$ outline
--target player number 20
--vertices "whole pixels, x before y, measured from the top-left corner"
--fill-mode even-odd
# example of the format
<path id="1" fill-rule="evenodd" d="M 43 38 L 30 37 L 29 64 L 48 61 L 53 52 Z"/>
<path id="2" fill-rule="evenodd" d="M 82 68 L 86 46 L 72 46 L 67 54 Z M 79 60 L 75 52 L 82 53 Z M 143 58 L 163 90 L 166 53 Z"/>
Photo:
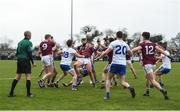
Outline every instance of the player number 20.
<path id="1" fill-rule="evenodd" d="M 115 54 L 124 54 L 125 55 L 127 50 L 126 46 L 117 45 L 116 47 Z"/>

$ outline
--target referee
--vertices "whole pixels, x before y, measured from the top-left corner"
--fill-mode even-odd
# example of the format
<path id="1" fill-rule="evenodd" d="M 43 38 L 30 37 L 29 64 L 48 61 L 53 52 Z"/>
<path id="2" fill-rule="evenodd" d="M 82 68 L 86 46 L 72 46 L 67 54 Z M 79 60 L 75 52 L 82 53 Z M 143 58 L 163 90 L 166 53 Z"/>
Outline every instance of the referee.
<path id="1" fill-rule="evenodd" d="M 34 95 L 30 92 L 31 82 L 31 62 L 33 66 L 35 66 L 32 58 L 32 46 L 33 46 L 31 41 L 29 41 L 31 38 L 31 32 L 29 31 L 25 31 L 24 34 L 24 39 L 19 42 L 18 45 L 16 52 L 17 60 L 17 73 L 15 79 L 13 80 L 11 89 L 9 94 L 8 97 L 12 97 L 16 96 L 14 94 L 14 90 L 18 82 L 21 78 L 21 76 L 24 72 L 26 76 L 26 83 L 27 93 L 27 97 L 33 97 Z"/>

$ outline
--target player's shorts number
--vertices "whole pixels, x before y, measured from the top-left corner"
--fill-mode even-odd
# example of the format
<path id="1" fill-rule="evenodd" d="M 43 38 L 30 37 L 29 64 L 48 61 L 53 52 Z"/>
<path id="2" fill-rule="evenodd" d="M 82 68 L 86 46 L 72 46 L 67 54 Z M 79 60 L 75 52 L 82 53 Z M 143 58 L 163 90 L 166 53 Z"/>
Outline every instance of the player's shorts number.
<path id="1" fill-rule="evenodd" d="M 127 50 L 126 46 L 117 45 L 116 47 L 115 54 L 124 54 L 125 55 Z"/>
<path id="2" fill-rule="evenodd" d="M 64 58 L 68 58 L 69 54 L 68 52 L 64 52 L 63 54 Z"/>

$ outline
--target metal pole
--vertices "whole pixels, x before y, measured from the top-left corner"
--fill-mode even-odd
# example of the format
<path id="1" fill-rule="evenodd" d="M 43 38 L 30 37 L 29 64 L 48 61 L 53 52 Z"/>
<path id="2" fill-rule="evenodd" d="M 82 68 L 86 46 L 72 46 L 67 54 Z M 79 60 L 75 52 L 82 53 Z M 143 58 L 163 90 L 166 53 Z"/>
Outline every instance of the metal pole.
<path id="1" fill-rule="evenodd" d="M 73 40 L 73 0 L 71 0 L 71 40 Z"/>

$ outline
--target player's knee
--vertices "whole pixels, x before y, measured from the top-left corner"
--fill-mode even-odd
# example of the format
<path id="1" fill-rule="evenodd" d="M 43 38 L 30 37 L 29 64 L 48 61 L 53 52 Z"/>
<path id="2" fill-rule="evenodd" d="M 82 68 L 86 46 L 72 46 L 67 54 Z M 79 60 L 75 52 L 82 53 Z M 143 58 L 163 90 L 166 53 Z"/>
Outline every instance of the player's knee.
<path id="1" fill-rule="evenodd" d="M 21 79 L 21 75 L 19 74 L 17 75 L 16 76 L 16 80 L 20 80 Z"/>

